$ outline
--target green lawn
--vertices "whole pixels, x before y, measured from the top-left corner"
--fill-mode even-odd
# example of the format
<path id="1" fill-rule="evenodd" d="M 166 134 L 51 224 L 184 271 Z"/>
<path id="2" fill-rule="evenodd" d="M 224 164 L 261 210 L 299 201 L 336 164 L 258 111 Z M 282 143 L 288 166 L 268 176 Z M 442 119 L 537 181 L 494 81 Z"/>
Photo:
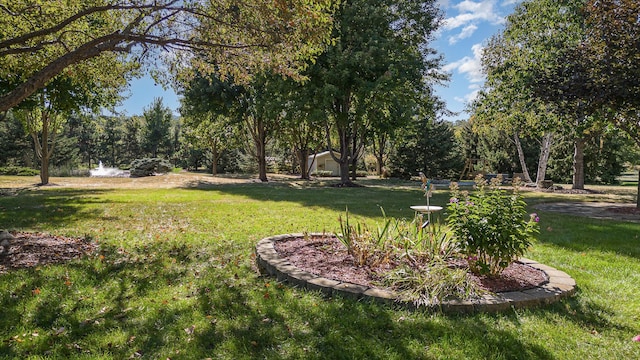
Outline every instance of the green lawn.
<path id="1" fill-rule="evenodd" d="M 347 208 L 355 219 L 374 222 L 381 220 L 380 205 L 390 217 L 413 217 L 409 206 L 425 202 L 418 183 L 363 179 L 364 188 L 335 188 L 288 181 L 167 188 L 49 187 L 0 192 L 0 228 L 47 232 L 60 235 L 89 237 L 100 244 L 100 254 L 68 263 L 15 271 L 0 275 L 0 358 L 35 358 L 256 359 L 639 359 L 640 343 L 630 340 L 640 332 L 640 224 L 597 220 L 540 212 L 541 235 L 527 256 L 571 274 L 579 285 L 575 297 L 544 308 L 511 311 L 501 314 L 446 315 L 396 309 L 386 306 L 340 298 L 326 298 L 317 293 L 300 290 L 259 275 L 255 268 L 253 250 L 258 239 L 276 234 L 307 231 L 332 232 L 338 228 L 338 217 Z M 575 199 L 631 202 L 634 194 L 619 186 L 604 194 L 591 195 L 525 194 L 529 203 Z M 448 191 L 440 188 L 430 203 L 444 206 L 448 201 Z M 0 189 L 21 179 L 0 176 Z"/>

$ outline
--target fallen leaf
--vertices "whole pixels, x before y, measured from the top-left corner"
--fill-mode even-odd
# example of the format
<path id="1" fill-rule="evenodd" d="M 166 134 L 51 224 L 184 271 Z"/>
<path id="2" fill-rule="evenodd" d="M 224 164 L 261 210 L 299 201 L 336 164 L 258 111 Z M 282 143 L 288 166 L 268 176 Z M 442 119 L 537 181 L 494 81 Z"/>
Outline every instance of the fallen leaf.
<path id="1" fill-rule="evenodd" d="M 32 294 L 35 295 L 39 295 L 41 292 L 42 291 L 38 288 L 36 288 L 32 290 Z"/>
<path id="2" fill-rule="evenodd" d="M 63 333 L 65 332 L 65 327 L 62 327 L 58 328 L 58 329 L 54 331 L 53 336 L 58 336 Z"/>

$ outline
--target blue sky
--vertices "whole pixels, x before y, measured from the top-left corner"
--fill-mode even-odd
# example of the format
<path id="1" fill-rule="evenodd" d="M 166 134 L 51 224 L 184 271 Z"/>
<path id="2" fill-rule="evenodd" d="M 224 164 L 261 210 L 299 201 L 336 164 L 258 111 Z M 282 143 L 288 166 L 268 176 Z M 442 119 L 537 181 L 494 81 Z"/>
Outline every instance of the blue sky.
<path id="1" fill-rule="evenodd" d="M 452 121 L 469 118 L 467 114 L 463 112 L 466 103 L 473 99 L 484 81 L 480 66 L 480 59 L 482 48 L 488 38 L 502 29 L 505 21 L 505 17 L 513 11 L 514 6 L 522 0 L 480 0 L 476 1 L 464 0 L 439 0 L 438 3 L 445 13 L 445 21 L 438 33 L 437 39 L 432 46 L 445 57 L 444 70 L 451 74 L 451 80 L 446 87 L 436 87 L 437 94 L 445 101 L 449 110 L 460 113 L 459 115 L 446 118 Z M 175 92 L 156 84 L 148 75 L 131 83 L 130 96 L 119 109 L 127 115 L 140 115 L 152 102 L 157 97 L 162 97 L 165 105 L 176 111 L 179 106 L 179 100 Z"/>

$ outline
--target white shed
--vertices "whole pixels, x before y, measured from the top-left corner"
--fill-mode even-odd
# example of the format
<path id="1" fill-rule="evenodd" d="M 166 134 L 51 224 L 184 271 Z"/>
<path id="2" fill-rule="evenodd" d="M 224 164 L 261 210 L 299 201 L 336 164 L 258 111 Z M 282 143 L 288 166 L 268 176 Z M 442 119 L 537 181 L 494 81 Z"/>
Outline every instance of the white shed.
<path id="1" fill-rule="evenodd" d="M 319 153 L 315 154 L 315 159 L 313 155 L 309 156 L 308 160 L 310 169 L 309 173 L 313 174 L 319 171 L 330 171 L 332 176 L 340 176 L 340 167 L 338 163 L 331 157 L 330 151 L 326 151 Z M 333 152 L 337 157 L 341 157 L 339 153 Z"/>

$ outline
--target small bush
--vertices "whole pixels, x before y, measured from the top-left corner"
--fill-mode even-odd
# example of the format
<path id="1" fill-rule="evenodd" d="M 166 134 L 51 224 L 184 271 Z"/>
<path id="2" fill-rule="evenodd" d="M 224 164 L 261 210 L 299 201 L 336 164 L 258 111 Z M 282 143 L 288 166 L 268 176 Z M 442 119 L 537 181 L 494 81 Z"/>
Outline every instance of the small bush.
<path id="1" fill-rule="evenodd" d="M 14 166 L 7 166 L 5 167 L 0 167 L 0 175 L 4 175 L 25 176 L 34 176 L 39 174 L 39 170 L 34 169 L 26 167 Z"/>
<path id="2" fill-rule="evenodd" d="M 527 215 L 524 201 L 518 191 L 518 184 L 514 184 L 513 193 L 498 188 L 502 181 L 501 175 L 493 179 L 490 185 L 480 176 L 475 179 L 477 191 L 470 193 L 466 191 L 460 191 L 457 183 L 453 182 L 450 186 L 452 196 L 448 205 L 448 225 L 452 230 L 461 252 L 465 255 L 470 268 L 474 273 L 481 274 L 496 275 L 519 257 L 523 255 L 530 245 L 534 234 L 538 233 L 538 218 L 536 214 Z"/>
<path id="3" fill-rule="evenodd" d="M 140 177 L 151 176 L 162 173 L 167 173 L 171 171 L 172 165 L 166 160 L 158 158 L 144 158 L 135 160 L 131 163 L 130 176 L 133 177 Z"/>

